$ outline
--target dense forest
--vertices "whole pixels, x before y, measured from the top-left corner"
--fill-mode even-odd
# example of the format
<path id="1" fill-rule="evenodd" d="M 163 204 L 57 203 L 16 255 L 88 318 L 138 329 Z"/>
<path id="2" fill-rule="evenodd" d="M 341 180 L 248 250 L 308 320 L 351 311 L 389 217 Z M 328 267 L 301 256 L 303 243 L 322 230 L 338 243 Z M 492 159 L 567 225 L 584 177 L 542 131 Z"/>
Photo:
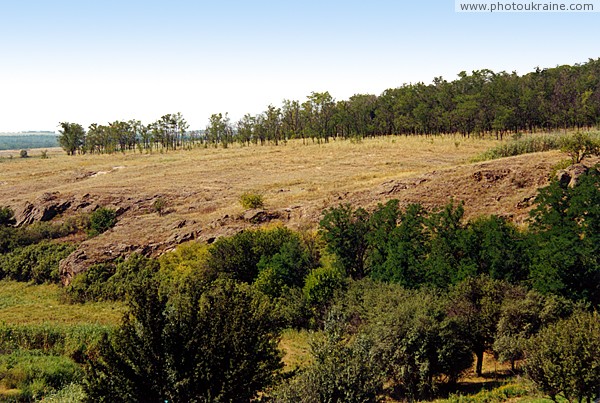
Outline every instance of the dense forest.
<path id="1" fill-rule="evenodd" d="M 1 349 L 16 363 L 25 356 L 62 356 L 60 375 L 25 378 L 23 391 L 35 380 L 47 389 L 76 388 L 81 400 L 139 402 L 190 401 L 213 402 L 248 401 L 260 395 L 264 402 L 374 402 L 389 398 L 405 401 L 431 399 L 456 390 L 459 378 L 475 364 L 475 372 L 482 374 L 484 353 L 493 353 L 499 360 L 511 363 L 513 374 L 525 374 L 547 397 L 589 401 L 597 396 L 600 379 L 600 320 L 597 313 L 600 299 L 600 173 L 598 166 L 587 169 L 573 184 L 555 179 L 539 191 L 528 227 L 518 228 L 502 217 L 490 216 L 464 221 L 462 203 L 451 203 L 437 210 L 427 210 L 415 203 L 402 208 L 395 199 L 370 211 L 343 203 L 324 210 L 317 232 L 294 231 L 282 226 L 249 229 L 209 244 L 190 242 L 154 260 L 138 255 L 93 266 L 61 290 L 65 302 L 124 301 L 129 307 L 119 327 L 57 332 L 53 327 L 0 326 Z M 39 223 L 15 228 L 12 210 L 0 207 L 0 277 L 18 281 L 53 282 L 58 280 L 57 262 L 72 250 L 72 245 L 50 241 L 83 231 L 94 237 L 110 229 L 119 220 L 115 210 L 102 208 L 59 224 Z M 283 328 L 310 330 L 310 362 L 289 372 L 282 372 L 281 354 L 277 344 Z M 14 377 L 11 365 L 0 369 Z"/>
<path id="2" fill-rule="evenodd" d="M 86 130 L 78 123 L 61 122 L 61 146 L 69 153 L 109 153 L 118 151 L 186 148 L 196 145 L 228 147 L 231 143 L 248 144 L 277 144 L 292 139 L 310 140 L 319 142 L 334 139 L 360 138 L 383 135 L 420 135 L 459 134 L 465 136 L 493 135 L 500 139 L 507 133 L 549 131 L 571 128 L 581 129 L 595 127 L 600 123 L 600 59 L 590 59 L 587 63 L 539 69 L 521 76 L 515 73 L 495 72 L 486 69 L 474 71 L 470 74 L 461 71 L 455 81 L 448 81 L 438 76 L 431 84 L 418 83 L 387 89 L 381 95 L 357 94 L 346 100 L 336 101 L 329 92 L 313 92 L 303 101 L 285 99 L 280 107 L 269 105 L 265 111 L 256 115 L 246 114 L 238 122 L 232 122 L 227 113 L 212 114 L 205 130 L 186 131 L 190 127 L 180 113 L 164 115 L 155 122 L 145 125 L 138 120 L 117 121 L 106 124 L 93 124 Z"/>

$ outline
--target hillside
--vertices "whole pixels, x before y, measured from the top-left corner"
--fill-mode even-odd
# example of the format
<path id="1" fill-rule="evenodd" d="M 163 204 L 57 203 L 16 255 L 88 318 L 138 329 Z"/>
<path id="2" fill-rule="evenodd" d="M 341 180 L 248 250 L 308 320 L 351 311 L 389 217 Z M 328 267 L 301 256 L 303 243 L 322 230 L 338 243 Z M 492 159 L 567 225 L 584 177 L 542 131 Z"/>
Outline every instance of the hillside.
<path id="1" fill-rule="evenodd" d="M 53 155 L 48 159 L 15 159 L 2 161 L 0 180 L 0 205 L 12 206 L 20 223 L 73 215 L 103 206 L 115 207 L 119 213 L 118 224 L 108 232 L 84 242 L 62 265 L 62 270 L 69 276 L 84 269 L 91 263 L 138 251 L 148 255 L 156 255 L 186 240 L 197 239 L 206 241 L 269 221 L 280 221 L 293 228 L 315 228 L 324 208 L 343 202 L 368 207 L 396 197 L 404 204 L 419 202 L 430 208 L 443 205 L 452 199 L 465 201 L 466 218 L 487 214 L 501 214 L 520 224 L 526 217 L 537 188 L 545 184 L 553 165 L 565 157 L 558 152 L 541 153 L 471 164 L 469 159 L 496 144 L 496 140 L 479 140 L 460 137 L 401 137 L 391 136 L 359 142 L 337 141 L 319 145 L 292 141 L 285 145 L 198 149 L 154 154 L 85 155 L 79 156 Z M 265 210 L 244 211 L 237 200 L 246 191 L 262 193 L 266 204 Z M 160 197 L 167 203 L 167 214 L 158 215 L 151 206 Z"/>

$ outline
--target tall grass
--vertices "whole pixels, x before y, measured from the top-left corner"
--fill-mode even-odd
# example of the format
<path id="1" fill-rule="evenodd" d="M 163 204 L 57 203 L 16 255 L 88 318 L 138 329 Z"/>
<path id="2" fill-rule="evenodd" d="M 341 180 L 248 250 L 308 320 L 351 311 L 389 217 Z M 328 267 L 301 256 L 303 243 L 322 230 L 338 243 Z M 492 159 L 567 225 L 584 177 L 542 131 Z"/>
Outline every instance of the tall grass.
<path id="1" fill-rule="evenodd" d="M 4 354 L 9 354 L 22 350 L 39 351 L 46 354 L 67 356 L 81 363 L 85 357 L 95 351 L 103 335 L 111 331 L 111 327 L 102 325 L 84 324 L 67 326 L 53 323 L 26 325 L 13 325 L 0 323 L 0 351 Z"/>
<path id="2" fill-rule="evenodd" d="M 538 152 L 542 152 L 561 149 L 563 147 L 565 140 L 573 135 L 572 133 L 563 134 L 555 133 L 554 134 L 534 135 L 524 137 L 516 138 L 507 142 L 494 147 L 478 155 L 471 160 L 473 162 L 479 162 L 524 154 Z M 588 135 L 593 139 L 600 140 L 600 132 L 593 132 Z"/>

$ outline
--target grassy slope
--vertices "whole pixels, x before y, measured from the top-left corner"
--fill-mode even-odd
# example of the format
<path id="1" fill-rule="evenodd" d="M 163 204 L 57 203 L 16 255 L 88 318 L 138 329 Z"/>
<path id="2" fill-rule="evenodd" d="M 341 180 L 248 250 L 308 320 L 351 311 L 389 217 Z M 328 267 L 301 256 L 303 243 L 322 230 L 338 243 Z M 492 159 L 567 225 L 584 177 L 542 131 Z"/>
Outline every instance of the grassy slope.
<path id="1" fill-rule="evenodd" d="M 59 298 L 60 292 L 58 285 L 32 285 L 10 281 L 0 281 L 0 322 L 13 325 L 24 325 L 50 323 L 65 325 L 86 324 L 94 324 L 109 325 L 118 323 L 124 311 L 123 304 L 108 303 L 66 304 L 62 303 Z"/>

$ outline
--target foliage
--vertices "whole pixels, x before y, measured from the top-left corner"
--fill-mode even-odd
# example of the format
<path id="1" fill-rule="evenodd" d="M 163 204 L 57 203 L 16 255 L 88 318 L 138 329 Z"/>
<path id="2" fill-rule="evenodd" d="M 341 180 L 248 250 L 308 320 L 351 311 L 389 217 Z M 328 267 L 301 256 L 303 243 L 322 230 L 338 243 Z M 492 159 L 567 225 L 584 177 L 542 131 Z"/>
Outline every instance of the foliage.
<path id="1" fill-rule="evenodd" d="M 207 267 L 211 270 L 228 275 L 235 279 L 243 282 L 252 283 L 257 277 L 261 268 L 276 265 L 288 273 L 283 275 L 291 281 L 290 285 L 297 284 L 299 278 L 303 278 L 306 272 L 316 265 L 313 255 L 305 253 L 306 247 L 298 234 L 284 227 L 277 226 L 271 228 L 252 230 L 244 230 L 231 237 L 222 237 L 216 240 L 209 248 L 209 255 L 207 259 Z M 297 256 L 306 256 L 297 261 L 293 261 L 293 253 Z M 260 268 L 258 263 L 263 262 Z"/>
<path id="2" fill-rule="evenodd" d="M 130 311 L 125 317 L 122 325 L 113 336 L 104 340 L 98 360 L 91 361 L 86 380 L 86 390 L 90 401 L 188 401 L 195 399 L 202 401 L 226 401 L 250 399 L 272 382 L 274 373 L 281 365 L 276 343 L 277 324 L 273 322 L 273 311 L 268 301 L 249 286 L 228 280 L 210 284 L 203 280 L 184 292 L 165 294 L 160 292 L 160 283 L 156 275 L 148 273 L 132 290 L 130 301 Z"/>
<path id="3" fill-rule="evenodd" d="M 582 299 L 590 302 L 596 306 L 600 303 L 600 172 L 596 166 L 580 177 L 576 186 L 572 187 L 554 180 L 548 187 L 540 189 L 536 202 L 536 206 L 532 211 L 532 229 L 535 233 L 532 254 L 532 261 L 530 273 L 534 288 L 543 293 L 552 293 L 576 300 Z"/>
<path id="4" fill-rule="evenodd" d="M 320 222 L 321 234 L 327 245 L 327 249 L 332 253 L 336 255 L 343 270 L 351 277 L 355 279 L 360 279 L 366 275 L 365 268 L 365 263 L 368 245 L 366 237 L 370 229 L 368 220 L 370 215 L 364 209 L 360 208 L 354 210 L 350 204 L 345 204 L 338 207 L 333 207 L 324 211 L 323 217 Z"/>
<path id="5" fill-rule="evenodd" d="M 58 138 L 58 142 L 68 155 L 74 155 L 78 150 L 80 151 L 84 143 L 85 132 L 84 128 L 79 124 L 66 122 L 62 122 L 58 124 L 61 128 L 59 131 L 60 134 Z"/>
<path id="6" fill-rule="evenodd" d="M 4 387 L 8 389 L 19 389 L 20 393 L 19 399 L 25 401 L 31 401 L 41 399 L 44 395 L 53 391 L 57 391 L 70 384 L 81 381 L 83 373 L 80 367 L 67 357 L 45 355 L 40 353 L 24 351 L 17 351 L 6 355 L 0 355 L 0 378 Z"/>
<path id="7" fill-rule="evenodd" d="M 324 266 L 313 269 L 306 277 L 303 289 L 304 295 L 308 303 L 315 307 L 322 307 L 327 305 L 334 295 L 337 290 L 342 290 L 346 283 L 346 279 L 342 272 L 338 268 L 329 264 Z"/>
<path id="8" fill-rule="evenodd" d="M 71 325 L 63 325 L 47 323 L 28 325 L 7 324 L 3 323 L 0 326 L 0 349 L 6 353 L 22 351 L 39 351 L 45 354 L 66 356 L 78 363 L 83 363 L 86 358 L 95 355 L 100 341 L 111 329 L 107 326 L 89 324 Z"/>
<path id="9" fill-rule="evenodd" d="M 537 152 L 542 152 L 560 149 L 567 135 L 559 134 L 547 134 L 545 135 L 535 135 L 524 137 L 520 137 L 499 145 L 472 159 L 472 162 L 477 162 L 502 158 Z"/>
<path id="10" fill-rule="evenodd" d="M 585 158 L 590 156 L 600 154 L 600 137 L 598 136 L 592 137 L 586 133 L 578 132 L 570 136 L 562 138 L 561 150 L 569 155 L 573 164 L 580 163 Z"/>
<path id="11" fill-rule="evenodd" d="M 159 216 L 163 216 L 166 212 L 167 202 L 164 198 L 160 197 L 159 196 L 152 204 L 152 208 Z"/>
<path id="12" fill-rule="evenodd" d="M 117 214 L 116 210 L 104 207 L 100 207 L 91 213 L 90 218 L 90 228 L 88 232 L 90 236 L 96 236 L 105 232 L 111 228 L 116 224 L 117 220 Z"/>
<path id="13" fill-rule="evenodd" d="M 527 396 L 531 392 L 526 388 L 517 384 L 507 384 L 492 390 L 484 390 L 472 396 L 458 395 L 450 395 L 448 399 L 437 401 L 440 403 L 502 403 L 520 397 Z"/>
<path id="14" fill-rule="evenodd" d="M 59 282 L 59 262 L 70 254 L 75 248 L 73 245 L 64 243 L 60 244 L 45 241 L 40 243 L 14 249 L 12 252 L 0 255 L 0 278 L 7 278 L 18 281 L 31 281 L 37 284 L 48 282 Z"/>
<path id="15" fill-rule="evenodd" d="M 502 303 L 508 294 L 515 291 L 508 283 L 481 276 L 466 279 L 452 288 L 450 292 L 450 302 L 448 310 L 448 314 L 460 327 L 462 334 L 461 338 L 466 341 L 477 359 L 475 372 L 478 376 L 482 376 L 482 370 L 484 353 L 491 350 L 496 337 L 496 328 L 500 318 Z"/>
<path id="16" fill-rule="evenodd" d="M 1 206 L 0 209 L 0 226 L 5 226 L 14 225 L 16 222 L 13 211 L 10 207 L 6 206 Z"/>
<path id="17" fill-rule="evenodd" d="M 28 154 L 27 150 L 23 149 L 19 152 L 20 158 L 28 158 Z"/>
<path id="18" fill-rule="evenodd" d="M 248 209 L 258 209 L 264 207 L 264 198 L 262 194 L 251 192 L 246 192 L 239 196 L 239 201 L 243 208 Z"/>
<path id="19" fill-rule="evenodd" d="M 533 290 L 526 293 L 522 290 L 517 289 L 515 293 L 503 301 L 500 316 L 496 328 L 496 332 L 493 349 L 501 361 L 510 362 L 512 371 L 516 370 L 515 364 L 517 360 L 525 359 L 524 351 L 530 338 L 538 333 L 541 328 L 571 315 L 575 306 L 562 298 L 551 295 L 545 296 Z"/>
<path id="20" fill-rule="evenodd" d="M 532 338 L 527 347 L 527 357 L 526 372 L 541 390 L 555 400 L 557 395 L 562 395 L 570 401 L 576 399 L 580 402 L 584 399 L 591 400 L 598 397 L 598 386 L 600 382 L 600 320 L 597 312 L 592 313 L 582 312 L 573 315 L 571 318 L 560 321 L 540 331 L 538 335 Z"/>
<path id="21" fill-rule="evenodd" d="M 373 349 L 373 343 L 365 337 L 359 337 L 354 340 L 349 340 L 344 334 L 343 330 L 344 322 L 332 314 L 326 322 L 324 334 L 318 336 L 314 336 L 310 343 L 313 364 L 294 378 L 276 388 L 274 393 L 274 402 L 305 402 L 309 403 L 330 402 L 373 402 L 378 401 L 378 396 L 383 390 L 384 375 Z"/>
<path id="22" fill-rule="evenodd" d="M 93 265 L 86 271 L 74 277 L 70 284 L 66 287 L 64 293 L 67 300 L 73 303 L 83 303 L 89 301 L 123 301 L 131 290 L 150 273 L 158 273 L 160 266 L 158 261 L 144 257 L 138 254 L 133 254 L 127 260 L 110 263 L 101 263 Z"/>
<path id="23" fill-rule="evenodd" d="M 59 145 L 56 135 L 42 134 L 28 134 L 26 135 L 4 135 L 0 136 L 0 150 L 6 150 L 29 149 L 51 147 L 58 147 Z"/>

